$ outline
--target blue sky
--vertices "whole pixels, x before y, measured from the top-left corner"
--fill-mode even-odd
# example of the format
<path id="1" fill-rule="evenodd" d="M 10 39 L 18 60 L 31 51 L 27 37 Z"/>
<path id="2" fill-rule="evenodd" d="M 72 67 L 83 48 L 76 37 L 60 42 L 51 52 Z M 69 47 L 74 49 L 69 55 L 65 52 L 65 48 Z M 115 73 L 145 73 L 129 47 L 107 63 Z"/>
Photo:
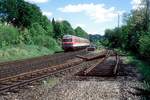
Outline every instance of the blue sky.
<path id="1" fill-rule="evenodd" d="M 139 3 L 139 0 L 24 0 L 26 1 L 37 4 L 39 6 L 43 13 L 45 15 L 50 19 L 54 18 L 53 17 L 57 20 L 68 20 L 75 29 L 77 26 L 81 26 L 84 30 L 90 34 L 99 34 L 103 35 L 104 34 L 104 30 L 108 28 L 113 28 L 117 26 L 117 22 L 118 14 L 120 14 L 120 16 L 125 12 L 129 13 L 131 9 L 135 9 L 137 4 Z"/>

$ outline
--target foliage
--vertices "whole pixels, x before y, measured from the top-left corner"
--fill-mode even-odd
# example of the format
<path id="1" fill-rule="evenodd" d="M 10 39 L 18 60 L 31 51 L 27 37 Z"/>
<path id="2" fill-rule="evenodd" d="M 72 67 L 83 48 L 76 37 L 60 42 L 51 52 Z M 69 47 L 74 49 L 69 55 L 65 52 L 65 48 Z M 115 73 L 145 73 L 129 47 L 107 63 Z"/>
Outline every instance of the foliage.
<path id="1" fill-rule="evenodd" d="M 32 37 L 36 37 L 38 35 L 46 35 L 47 33 L 42 26 L 38 23 L 33 23 L 30 29 L 29 29 Z"/>
<path id="2" fill-rule="evenodd" d="M 52 37 L 54 36 L 53 30 L 53 26 L 51 22 L 51 20 L 50 22 L 46 16 L 42 16 L 40 20 L 41 20 L 39 23 L 40 26 L 46 31 L 46 35 L 48 35 Z"/>
<path id="3" fill-rule="evenodd" d="M 89 36 L 88 36 L 90 41 L 93 42 L 91 43 L 96 45 L 96 47 L 101 47 L 99 48 L 103 47 L 103 44 L 107 42 L 105 40 L 104 42 L 104 37 L 98 34 L 92 35 L 93 34 L 89 34 Z"/>
<path id="4" fill-rule="evenodd" d="M 6 25 L 0 24 L 0 47 L 2 47 L 10 45 L 15 45 L 15 44 L 19 43 L 19 31 L 14 27 L 10 25 Z"/>
<path id="5" fill-rule="evenodd" d="M 90 41 L 92 42 L 99 41 L 103 39 L 103 36 L 102 36 L 98 34 L 94 34 L 96 35 L 89 34 L 89 36 L 88 36 Z"/>
<path id="6" fill-rule="evenodd" d="M 84 31 L 81 27 L 77 27 L 75 30 L 77 36 L 81 37 L 88 38 L 88 36 L 87 32 Z"/>
<path id="7" fill-rule="evenodd" d="M 43 16 L 41 11 L 39 7 L 38 8 L 35 4 L 31 4 L 27 2 L 26 2 L 23 0 L 4 0 L 0 1 L 0 20 L 4 22 L 6 22 L 10 24 L 14 24 L 12 25 L 19 27 L 23 29 L 26 28 L 30 28 L 33 24 L 37 23 L 48 33 L 46 34 L 52 36 L 53 27 L 51 23 L 46 16 Z"/>
<path id="8" fill-rule="evenodd" d="M 150 64 L 144 61 L 142 61 L 138 59 L 134 56 L 128 56 L 127 59 L 128 61 L 126 63 L 135 65 L 135 67 L 136 65 L 138 69 L 142 74 L 147 82 L 150 82 Z"/>
<path id="9" fill-rule="evenodd" d="M 19 26 L 28 27 L 34 22 L 40 21 L 39 20 L 42 15 L 42 13 L 41 13 L 39 8 L 34 4 L 29 4 L 31 3 L 26 2 L 23 0 L 1 0 L 0 5 L 0 10 L 1 16 L 3 21 L 5 21 L 9 23 L 11 23 L 16 26 L 21 27 Z"/>
<path id="10" fill-rule="evenodd" d="M 78 34 L 75 34 L 75 32 L 70 23 L 69 22 L 64 20 L 65 21 L 55 21 L 53 17 L 52 21 L 53 29 L 54 27 L 53 33 L 55 33 L 54 38 L 59 39 L 60 39 L 64 36 L 63 35 L 67 34 L 76 35 Z M 82 34 L 84 34 L 83 32 Z"/>
<path id="11" fill-rule="evenodd" d="M 124 26 L 122 26 L 122 29 L 116 28 L 112 30 L 109 29 L 105 30 L 105 37 L 108 41 L 108 44 L 106 44 L 107 46 L 115 48 L 119 47 L 124 48 L 125 48 L 127 44 L 125 43 L 127 43 L 127 39 L 128 35 L 126 33 L 126 27 Z"/>
<path id="12" fill-rule="evenodd" d="M 54 34 L 55 32 L 54 38 L 58 39 L 62 38 L 62 37 L 64 34 L 62 30 L 63 26 L 60 22 L 55 22 L 53 23 L 54 29 Z"/>
<path id="13" fill-rule="evenodd" d="M 12 60 L 23 59 L 34 57 L 45 55 L 51 54 L 55 52 L 54 51 L 46 48 L 44 47 L 32 45 L 27 45 L 29 46 L 25 45 L 19 45 L 14 47 L 10 46 L 8 46 L 0 49 L 0 62 L 8 61 Z"/>
<path id="14" fill-rule="evenodd" d="M 68 21 L 65 20 L 61 22 L 63 27 L 63 33 L 66 34 L 77 35 L 77 33 L 75 33 L 75 32 L 71 25 Z M 83 32 L 82 34 L 84 34 Z"/>
<path id="15" fill-rule="evenodd" d="M 50 49 L 55 50 L 60 49 L 60 48 L 56 41 L 53 39 L 49 37 L 45 36 L 38 35 L 38 36 L 34 38 L 34 44 L 37 45 L 49 48 Z"/>
<path id="16" fill-rule="evenodd" d="M 139 50 L 141 55 L 147 58 L 150 58 L 150 33 L 147 34 L 142 36 L 141 35 L 139 42 L 140 47 Z"/>
<path id="17" fill-rule="evenodd" d="M 150 40 L 150 36 L 149 27 L 150 27 L 149 20 L 149 13 L 146 12 L 150 12 L 149 11 L 148 7 L 149 8 L 146 3 L 147 2 L 144 2 L 143 5 L 145 7 L 140 8 L 136 10 L 132 10 L 130 14 L 124 14 L 123 19 L 124 25 L 118 28 L 111 29 L 107 29 L 105 32 L 105 40 L 109 41 L 108 42 L 107 46 L 114 48 L 120 48 L 129 51 L 133 52 L 139 56 L 142 57 L 150 58 L 150 50 L 148 49 L 150 46 L 149 42 L 148 41 Z M 144 1 L 147 1 L 145 0 Z"/>
<path id="18" fill-rule="evenodd" d="M 42 14 L 42 12 L 38 6 L 34 4 L 32 4 L 23 0 L 0 0 L 0 49 L 2 48 L 9 47 L 8 50 L 12 50 L 13 51 L 13 46 L 24 45 L 28 46 L 33 45 L 31 46 L 34 50 L 34 45 L 38 47 L 40 48 L 38 49 L 42 50 L 42 48 L 48 48 L 49 50 L 54 52 L 55 51 L 61 50 L 60 44 L 61 46 L 61 40 L 63 36 L 63 35 L 67 34 L 84 36 L 88 34 L 81 28 L 79 30 L 77 27 L 77 34 L 69 22 L 65 20 L 63 21 L 55 21 L 54 17 L 51 22 L 47 17 Z M 6 54 L 9 54 L 9 52 L 6 52 Z M 34 51 L 37 53 L 39 52 Z M 13 52 L 15 53 L 17 53 L 18 52 Z M 14 54 L 13 54 L 14 56 L 16 55 Z"/>

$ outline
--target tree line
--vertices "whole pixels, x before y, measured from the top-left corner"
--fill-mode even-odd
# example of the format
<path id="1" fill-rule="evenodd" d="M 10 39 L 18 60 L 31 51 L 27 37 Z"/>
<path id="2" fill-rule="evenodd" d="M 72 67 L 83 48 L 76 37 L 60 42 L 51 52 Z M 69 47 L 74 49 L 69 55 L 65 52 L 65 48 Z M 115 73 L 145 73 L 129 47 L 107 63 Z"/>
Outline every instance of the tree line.
<path id="1" fill-rule="evenodd" d="M 104 44 L 109 47 L 114 48 L 119 48 L 124 50 L 133 52 L 134 53 L 140 57 L 148 59 L 150 59 L 150 4 L 149 0 L 142 0 L 142 4 L 141 2 L 142 7 L 135 10 L 132 10 L 130 13 L 126 14 L 123 15 L 123 25 L 121 27 L 117 27 L 113 29 L 106 29 L 105 32 L 104 40 L 105 42 Z"/>
<path id="2" fill-rule="evenodd" d="M 77 29 L 73 29 L 71 25 L 68 21 L 64 20 L 65 21 L 58 21 L 53 18 L 52 21 L 42 14 L 42 12 L 38 6 L 34 4 L 29 3 L 23 0 L 0 0 L 0 48 L 7 46 L 22 44 L 31 45 L 36 45 L 43 46 L 49 48 L 57 48 L 58 45 L 59 47 L 59 43 L 63 35 L 68 34 L 74 35 L 82 37 L 88 37 L 88 34 L 80 27 L 75 28 Z"/>

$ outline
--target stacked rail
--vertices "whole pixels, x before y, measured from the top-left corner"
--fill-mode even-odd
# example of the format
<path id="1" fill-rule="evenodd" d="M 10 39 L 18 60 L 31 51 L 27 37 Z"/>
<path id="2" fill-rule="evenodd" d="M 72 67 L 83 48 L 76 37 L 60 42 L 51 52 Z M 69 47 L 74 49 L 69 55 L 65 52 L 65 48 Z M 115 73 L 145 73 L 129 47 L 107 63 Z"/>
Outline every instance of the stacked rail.
<path id="1" fill-rule="evenodd" d="M 120 58 L 118 54 L 111 50 L 107 50 L 104 54 L 100 56 L 99 54 L 97 57 L 94 57 L 90 59 L 99 58 L 98 62 L 92 66 L 81 71 L 82 72 L 77 73 L 77 75 L 82 76 L 103 76 L 101 77 L 108 76 L 113 76 L 117 75 L 117 73 L 119 65 Z M 81 57 L 86 60 L 90 58 L 86 58 L 85 58 Z"/>

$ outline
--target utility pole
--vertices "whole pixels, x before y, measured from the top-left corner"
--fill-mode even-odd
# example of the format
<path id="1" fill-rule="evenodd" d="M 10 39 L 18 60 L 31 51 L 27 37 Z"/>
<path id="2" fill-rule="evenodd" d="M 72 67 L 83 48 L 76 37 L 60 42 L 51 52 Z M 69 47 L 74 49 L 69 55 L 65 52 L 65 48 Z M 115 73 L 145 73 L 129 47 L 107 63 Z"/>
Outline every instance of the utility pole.
<path id="1" fill-rule="evenodd" d="M 118 13 L 118 30 L 120 26 L 120 15 Z"/>
<path id="2" fill-rule="evenodd" d="M 149 23 L 150 19 L 149 21 L 150 13 L 149 15 L 150 11 L 150 1 L 148 0 L 146 0 L 146 16 L 145 14 L 146 20 L 146 30 L 149 31 Z"/>

